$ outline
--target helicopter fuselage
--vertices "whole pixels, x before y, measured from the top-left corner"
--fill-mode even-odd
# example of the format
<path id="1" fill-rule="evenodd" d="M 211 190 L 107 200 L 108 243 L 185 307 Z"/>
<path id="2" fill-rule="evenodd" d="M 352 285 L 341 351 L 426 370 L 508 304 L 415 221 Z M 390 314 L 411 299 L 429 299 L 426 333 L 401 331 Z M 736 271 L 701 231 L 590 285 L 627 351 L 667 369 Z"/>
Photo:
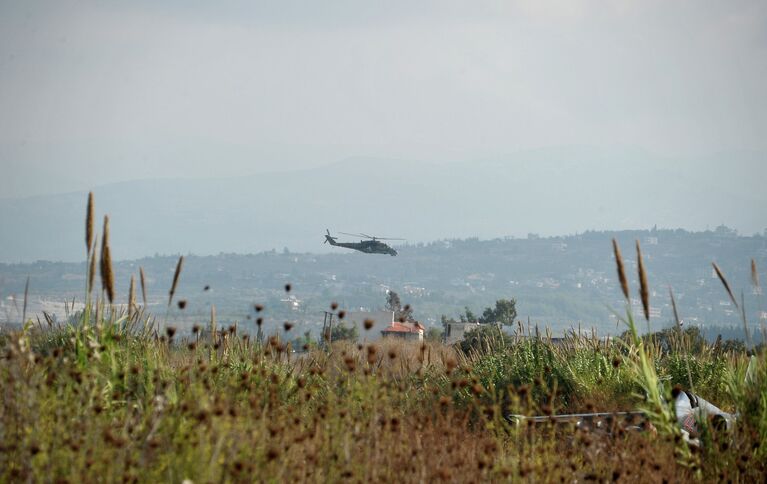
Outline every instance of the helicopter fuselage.
<path id="1" fill-rule="evenodd" d="M 378 240 L 364 240 L 357 243 L 351 242 L 336 242 L 336 238 L 326 234 L 326 241 L 331 245 L 359 251 L 368 254 L 388 254 L 392 256 L 397 256 L 397 251 L 388 245 Z"/>

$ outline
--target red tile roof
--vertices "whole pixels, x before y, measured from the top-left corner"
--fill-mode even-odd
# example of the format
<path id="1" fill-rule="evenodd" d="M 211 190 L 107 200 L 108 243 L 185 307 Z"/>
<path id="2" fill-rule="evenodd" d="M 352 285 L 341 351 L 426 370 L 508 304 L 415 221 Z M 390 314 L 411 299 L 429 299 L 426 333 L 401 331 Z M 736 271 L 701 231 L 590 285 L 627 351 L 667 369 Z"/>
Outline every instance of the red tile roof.
<path id="1" fill-rule="evenodd" d="M 396 322 L 392 322 L 390 326 L 382 330 L 382 333 L 418 333 L 423 332 L 423 328 L 420 323 L 408 324 Z"/>

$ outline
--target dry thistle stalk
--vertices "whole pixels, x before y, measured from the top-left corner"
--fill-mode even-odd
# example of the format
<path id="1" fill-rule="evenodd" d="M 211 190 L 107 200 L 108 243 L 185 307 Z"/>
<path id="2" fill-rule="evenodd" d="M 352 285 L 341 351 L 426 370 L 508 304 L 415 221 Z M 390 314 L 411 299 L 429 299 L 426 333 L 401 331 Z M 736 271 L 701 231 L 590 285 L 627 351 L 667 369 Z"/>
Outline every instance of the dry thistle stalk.
<path id="1" fill-rule="evenodd" d="M 184 257 L 181 255 L 177 263 L 172 283 L 169 293 L 169 297 L 168 306 L 170 306 L 172 302 L 173 297 L 176 290 L 182 268 Z"/>
<path id="2" fill-rule="evenodd" d="M 90 254 L 94 246 L 94 203 L 94 199 L 93 192 L 89 192 L 87 204 L 86 215 L 86 232 L 85 236 L 86 242 L 87 254 Z"/>
<path id="3" fill-rule="evenodd" d="M 23 306 L 22 317 L 22 325 L 25 325 L 27 321 L 26 320 L 26 315 L 28 302 L 29 286 L 30 280 L 30 276 L 27 276 L 24 292 Z"/>
<path id="4" fill-rule="evenodd" d="M 752 283 L 754 287 L 759 288 L 760 286 L 759 280 L 758 273 L 755 260 L 751 258 L 751 275 Z"/>
<path id="5" fill-rule="evenodd" d="M 616 239 L 613 238 L 612 241 L 616 263 L 619 281 L 620 281 L 622 291 L 626 300 L 629 301 L 629 288 L 622 257 L 621 252 Z"/>
<path id="6" fill-rule="evenodd" d="M 682 330 L 681 325 L 681 321 L 678 315 L 677 307 L 675 299 L 673 292 L 673 291 L 670 286 L 669 288 L 669 292 L 674 318 L 676 325 L 680 333 L 681 333 Z"/>
<path id="7" fill-rule="evenodd" d="M 142 293 L 142 298 L 144 307 L 146 308 L 147 304 L 146 287 L 145 276 L 144 272 L 143 267 L 139 267 L 140 277 L 140 281 Z"/>
<path id="8" fill-rule="evenodd" d="M 636 244 L 638 267 L 638 273 L 640 285 L 640 296 L 646 321 L 649 321 L 649 308 L 650 310 L 649 301 L 649 289 L 646 272 L 642 258 L 642 256 L 639 242 L 637 239 Z"/>
<path id="9" fill-rule="evenodd" d="M 211 305 L 210 324 L 210 332 L 211 336 L 215 341 L 216 327 L 216 314 L 215 305 Z"/>
<path id="10" fill-rule="evenodd" d="M 727 292 L 730 299 L 736 308 L 739 308 L 739 306 L 736 299 L 735 299 L 730 287 L 724 275 L 716 263 L 712 262 L 712 265 L 718 277 L 722 283 Z"/>

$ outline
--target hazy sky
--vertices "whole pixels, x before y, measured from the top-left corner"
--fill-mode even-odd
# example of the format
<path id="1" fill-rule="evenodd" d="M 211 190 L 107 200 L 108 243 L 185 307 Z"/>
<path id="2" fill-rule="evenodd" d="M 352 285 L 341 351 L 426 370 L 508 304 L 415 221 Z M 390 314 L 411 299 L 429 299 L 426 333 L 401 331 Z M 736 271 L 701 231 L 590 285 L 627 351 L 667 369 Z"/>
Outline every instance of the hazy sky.
<path id="1" fill-rule="evenodd" d="M 150 1 L 110 2 L 0 0 L 0 197 L 83 189 L 106 182 L 139 178 L 226 176 L 314 166 L 357 155 L 441 161 L 493 158 L 536 147 L 571 145 L 638 147 L 663 156 L 693 156 L 733 150 L 767 150 L 767 4 L 764 0 L 510 1 L 306 1 L 244 2 Z"/>

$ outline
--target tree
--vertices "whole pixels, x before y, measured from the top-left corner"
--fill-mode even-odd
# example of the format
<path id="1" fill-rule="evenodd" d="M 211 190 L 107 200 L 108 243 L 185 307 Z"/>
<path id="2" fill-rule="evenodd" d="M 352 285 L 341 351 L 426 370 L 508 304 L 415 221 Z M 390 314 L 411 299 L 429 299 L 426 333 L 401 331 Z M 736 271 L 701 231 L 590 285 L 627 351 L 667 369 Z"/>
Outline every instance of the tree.
<path id="1" fill-rule="evenodd" d="M 353 324 L 347 325 L 343 323 L 338 323 L 332 327 L 331 334 L 331 341 L 336 341 L 345 340 L 356 341 L 358 337 L 358 330 L 357 326 Z"/>
<path id="2" fill-rule="evenodd" d="M 387 300 L 385 308 L 394 313 L 394 320 L 402 322 L 412 322 L 414 321 L 412 308 L 408 305 L 402 307 L 400 297 L 395 291 L 389 290 L 387 294 Z"/>
<path id="3" fill-rule="evenodd" d="M 401 310 L 401 303 L 399 294 L 392 290 L 387 291 L 387 299 L 385 308 L 390 311 L 394 311 L 395 312 Z"/>
<path id="4" fill-rule="evenodd" d="M 461 322 L 475 323 L 478 322 L 478 318 L 475 315 L 469 308 L 467 305 L 464 309 L 464 314 L 459 316 Z"/>
<path id="5" fill-rule="evenodd" d="M 515 299 L 498 299 L 493 307 L 488 307 L 484 309 L 482 315 L 478 317 L 473 313 L 469 307 L 464 307 L 464 314 L 459 314 L 459 319 L 458 321 L 443 314 L 441 318 L 443 327 L 448 323 L 455 323 L 459 321 L 463 323 L 496 324 L 501 325 L 510 325 L 514 324 L 517 315 Z"/>
<path id="6" fill-rule="evenodd" d="M 494 308 L 489 307 L 484 310 L 482 315 L 479 319 L 480 324 L 492 324 L 513 325 L 517 315 L 515 299 L 500 299 L 496 301 Z"/>

